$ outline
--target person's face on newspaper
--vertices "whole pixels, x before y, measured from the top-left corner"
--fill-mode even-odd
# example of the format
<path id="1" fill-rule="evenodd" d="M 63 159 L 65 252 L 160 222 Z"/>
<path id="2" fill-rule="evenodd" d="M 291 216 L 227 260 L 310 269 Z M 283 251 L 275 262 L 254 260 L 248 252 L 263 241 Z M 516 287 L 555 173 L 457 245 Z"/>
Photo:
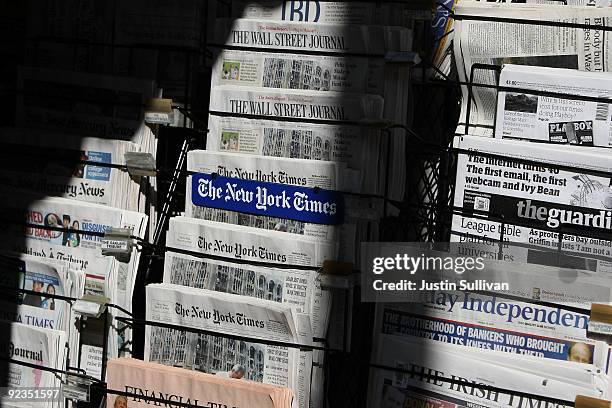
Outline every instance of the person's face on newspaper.
<path id="1" fill-rule="evenodd" d="M 231 370 L 230 374 L 230 378 L 238 379 L 242 379 L 244 375 L 244 370 L 239 370 L 237 371 Z"/>
<path id="2" fill-rule="evenodd" d="M 127 399 L 123 396 L 118 396 L 115 400 L 114 404 L 114 408 L 127 408 Z"/>
<path id="3" fill-rule="evenodd" d="M 568 359 L 570 361 L 581 363 L 590 363 L 591 359 L 591 352 L 590 348 L 587 344 L 583 343 L 576 343 L 571 347 L 569 352 Z"/>
<path id="4" fill-rule="evenodd" d="M 32 290 L 36 292 L 42 292 L 44 284 L 43 283 L 43 282 L 38 281 L 34 281 L 33 283 Z"/>

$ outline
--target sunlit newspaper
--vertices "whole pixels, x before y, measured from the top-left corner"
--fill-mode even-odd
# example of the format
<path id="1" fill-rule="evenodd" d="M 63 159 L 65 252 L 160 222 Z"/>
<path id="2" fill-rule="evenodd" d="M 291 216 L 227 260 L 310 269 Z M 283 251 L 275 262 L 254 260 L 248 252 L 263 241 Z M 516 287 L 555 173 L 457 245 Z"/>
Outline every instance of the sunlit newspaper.
<path id="1" fill-rule="evenodd" d="M 385 63 L 381 58 L 311 55 L 230 50 L 223 50 L 217 54 L 213 67 L 211 86 L 227 85 L 270 88 L 299 89 L 317 91 L 330 91 L 377 94 L 384 95 L 385 71 Z"/>
<path id="2" fill-rule="evenodd" d="M 266 408 L 290 408 L 295 394 L 288 388 L 275 386 L 230 378 L 223 378 L 214 375 L 185 370 L 181 368 L 171 367 L 153 363 L 147 363 L 140 360 L 123 358 L 110 360 L 108 364 L 108 386 L 110 390 L 123 391 L 130 396 L 108 394 L 106 407 L 113 408 L 129 403 L 129 407 L 147 407 L 153 404 L 160 404 L 152 399 L 159 398 L 195 406 L 205 406 L 209 407 L 218 406 Z"/>
<path id="3" fill-rule="evenodd" d="M 4 154 L 14 155 L 4 159 L 0 165 L 0 174 L 3 189 L 10 191 L 25 190 L 47 195 L 58 196 L 130 210 L 137 211 L 140 203 L 144 198 L 140 193 L 140 182 L 133 180 L 127 171 L 109 167 L 109 165 L 125 165 L 125 153 L 139 151 L 139 146 L 132 142 L 99 138 L 84 137 L 67 133 L 57 133 L 25 128 L 0 128 L 0 143 L 4 144 Z M 100 163 L 99 167 L 92 163 Z M 92 162 L 87 164 L 81 161 Z"/>
<path id="4" fill-rule="evenodd" d="M 431 5 L 426 2 L 394 3 L 372 3 L 360 1 L 352 2 L 316 1 L 289 1 L 279 2 L 272 0 L 232 0 L 232 17 L 261 20 L 290 21 L 306 22 L 314 24 L 349 24 L 410 26 L 414 19 L 430 18 L 429 10 Z"/>
<path id="5" fill-rule="evenodd" d="M 322 265 L 323 261 L 336 259 L 337 246 L 335 243 L 318 241 L 305 236 L 285 232 L 264 230 L 255 228 L 183 217 L 172 217 L 169 222 L 168 236 L 187 250 L 226 258 L 230 262 L 234 260 L 259 262 L 272 266 L 276 264 L 287 265 L 317 267 Z"/>
<path id="6" fill-rule="evenodd" d="M 361 178 L 361 184 L 357 189 L 362 193 L 378 194 L 384 185 L 379 178 L 385 174 L 378 169 L 384 158 L 386 137 L 380 132 L 349 125 L 321 124 L 228 117 L 210 114 L 209 118 L 206 150 L 223 151 L 267 156 L 339 162 L 346 163 L 348 168 L 369 176 Z"/>
<path id="7" fill-rule="evenodd" d="M 521 24 L 504 22 L 473 20 L 469 18 L 457 19 L 454 26 L 454 51 L 460 80 L 477 84 L 497 85 L 496 70 L 477 68 L 474 64 L 485 64 L 501 66 L 507 63 L 577 69 L 585 71 L 609 71 L 610 46 L 603 30 L 565 27 L 553 24 L 562 22 L 600 26 L 609 26 L 612 9 L 606 8 L 565 6 L 561 7 L 533 5 L 495 5 L 464 2 L 457 5 L 455 11 L 457 15 L 498 18 L 521 19 L 549 22 L 552 24 Z M 468 86 L 462 86 L 463 99 L 458 132 L 487 136 L 492 136 L 496 109 L 497 89 L 489 87 L 471 86 L 472 101 L 468 104 Z M 469 127 L 466 132 L 465 126 L 469 118 Z"/>
<path id="8" fill-rule="evenodd" d="M 283 386 L 293 389 L 297 396 L 296 407 L 308 407 L 312 353 L 300 351 L 298 348 L 260 344 L 256 340 L 278 341 L 287 343 L 308 345 L 312 343 L 312 334 L 308 315 L 296 313 L 292 308 L 271 301 L 169 284 L 147 285 L 147 321 L 177 325 L 177 329 L 159 327 L 147 325 L 145 339 L 145 360 L 225 376 L 238 363 L 242 368 L 244 378 L 268 384 Z M 180 327 L 195 329 L 212 330 L 221 334 L 247 336 L 253 341 L 234 340 L 218 336 L 181 331 Z"/>
<path id="9" fill-rule="evenodd" d="M 252 266 L 247 264 L 239 264 L 195 257 L 174 252 L 166 252 L 164 264 L 164 283 L 169 283 L 229 293 L 279 302 L 294 308 L 301 313 L 307 313 L 310 317 L 314 337 L 325 338 L 325 327 L 319 327 L 325 320 L 325 316 L 320 316 L 321 313 L 328 313 L 327 308 L 321 310 L 320 301 L 314 301 L 322 298 L 321 289 L 317 272 L 313 271 Z M 169 247 L 182 249 L 180 243 L 168 238 L 166 243 Z"/>
<path id="10" fill-rule="evenodd" d="M 0 262 L 3 272 L 0 285 L 5 288 L 14 288 L 35 292 L 33 293 L 19 293 L 16 298 L 19 306 L 15 307 L 15 298 L 0 300 L 0 320 L 15 322 L 46 329 L 68 332 L 70 328 L 70 304 L 64 300 L 56 299 L 44 295 L 71 296 L 73 282 L 67 266 L 60 263 L 25 255 L 9 255 L 1 254 Z"/>
<path id="11" fill-rule="evenodd" d="M 238 115 L 252 115 L 277 119 L 282 118 L 338 122 L 382 118 L 383 97 L 373 95 L 345 94 L 334 92 L 328 92 L 322 93 L 304 90 L 295 90 L 290 93 L 280 89 L 246 88 L 225 85 L 211 88 L 210 110 L 214 112 L 220 112 Z"/>
<path id="12" fill-rule="evenodd" d="M 495 137 L 500 138 L 514 138 L 561 144 L 608 147 L 612 146 L 612 121 L 610 111 L 610 104 L 604 100 L 612 98 L 612 80 L 609 74 L 601 72 L 588 72 L 566 69 L 524 66 L 520 65 L 505 64 L 500 75 L 500 85 L 507 87 L 520 89 L 515 92 L 500 91 L 498 94 Z M 528 93 L 532 90 L 575 95 L 575 98 L 561 98 Z M 580 100 L 580 97 L 588 97 L 603 98 L 600 102 Z"/>
<path id="13" fill-rule="evenodd" d="M 84 270 L 85 276 L 85 293 L 108 297 L 112 302 L 131 311 L 132 296 L 140 255 L 136 248 L 132 249 L 129 260 L 120 260 L 110 256 L 102 256 L 103 237 L 87 234 L 86 232 L 104 233 L 111 228 L 130 228 L 134 236 L 143 238 L 147 225 L 147 216 L 143 214 L 104 206 L 61 198 L 46 198 L 22 204 L 28 207 L 23 221 L 33 225 L 26 228 L 24 242 L 16 242 L 10 238 L 24 233 L 24 228 L 17 217 L 16 224 L 9 224 L 6 229 L 13 232 L 4 235 L 5 239 L 1 242 L 2 248 L 44 258 L 58 260 L 64 262 L 72 268 Z M 125 339 L 112 335 L 109 345 L 112 355 L 116 355 L 119 346 Z M 37 228 L 36 224 L 42 227 L 72 229 L 76 231 Z M 19 211 L 19 199 L 14 199 L 14 204 Z M 120 313 L 113 309 L 110 314 Z M 18 214 L 23 217 L 23 208 Z M 26 199 L 26 195 L 19 198 Z M 125 335 L 129 338 L 129 331 Z"/>
<path id="14" fill-rule="evenodd" d="M 187 170 L 209 174 L 215 173 L 225 177 L 271 183 L 340 191 L 354 191 L 359 183 L 361 175 L 349 173 L 344 163 L 327 162 L 310 160 L 267 157 L 221 152 L 211 152 L 203 150 L 189 151 L 187 162 Z M 211 197 L 211 185 L 199 184 L 197 190 L 193 190 L 192 181 L 193 176 L 188 176 L 186 186 L 185 216 L 189 217 L 294 233 L 324 240 L 338 240 L 338 228 L 332 225 L 317 224 L 294 220 L 262 215 L 255 215 L 200 206 L 192 202 L 199 197 Z M 259 193 L 255 199 L 260 206 L 265 208 L 268 196 Z M 306 196 L 303 205 L 316 205 L 316 196 Z M 214 184 L 215 187 L 226 189 L 224 184 Z M 353 174 L 358 181 L 353 182 L 349 180 Z M 354 240 L 354 236 L 344 238 Z"/>
<path id="15" fill-rule="evenodd" d="M 606 395 L 605 383 L 599 382 L 578 384 L 559 380 L 546 374 L 541 375 L 508 367 L 498 362 L 511 360 L 512 356 L 501 353 L 495 363 L 473 358 L 473 356 L 441 349 L 437 347 L 428 347 L 421 343 L 412 343 L 399 336 L 379 334 L 374 346 L 373 362 L 391 368 L 391 370 L 373 369 L 370 375 L 369 402 L 371 406 L 392 407 L 409 403 L 414 393 L 423 397 L 446 402 L 443 406 L 482 406 L 495 408 L 541 406 L 548 404 L 547 398 L 553 398 L 572 402 L 568 405 L 556 404 L 557 407 L 571 407 L 576 396 L 581 395 L 600 398 Z M 519 395 L 501 392 L 483 388 L 484 385 L 512 390 L 534 396 Z M 438 376 L 457 381 L 464 381 L 468 384 L 459 384 L 445 381 L 430 376 Z M 409 370 L 410 373 L 393 372 L 393 368 Z M 561 366 L 557 368 L 561 374 L 565 368 Z"/>
<path id="16" fill-rule="evenodd" d="M 481 247 L 487 245 L 489 250 L 480 250 L 480 256 L 497 258 L 499 251 L 499 240 L 523 245 L 503 246 L 503 260 L 514 262 L 526 262 L 539 256 L 536 249 L 542 248 L 550 252 L 561 248 L 562 255 L 573 256 L 574 268 L 599 272 L 610 271 L 612 265 L 609 261 L 611 254 L 610 232 L 612 228 L 612 193 L 609 187 L 612 168 L 612 158 L 605 149 L 560 146 L 468 136 L 457 136 L 453 145 L 461 150 L 458 159 L 454 205 L 461 214 L 453 216 L 451 241 L 477 244 Z M 555 165 L 576 167 L 574 171 L 558 169 Z M 475 152 L 499 155 L 485 157 Z M 527 163 L 517 162 L 521 159 L 534 161 Z M 604 172 L 596 175 L 592 171 Z M 501 223 L 502 218 L 505 224 L 503 229 Z M 559 232 L 563 235 L 560 243 Z"/>
<path id="17" fill-rule="evenodd" d="M 270 48 L 281 50 L 330 52 L 335 53 L 356 53 L 383 56 L 388 51 L 410 51 L 412 46 L 412 30 L 403 27 L 330 24 L 314 24 L 302 22 L 290 22 L 263 20 L 237 19 L 230 21 L 223 19 L 217 19 L 216 24 L 217 41 L 226 45 L 265 49 Z"/>
<path id="18" fill-rule="evenodd" d="M 561 308 L 545 307 L 533 304 L 505 299 L 503 295 L 497 296 L 488 296 L 466 293 L 437 291 L 432 293 L 428 303 L 377 303 L 375 322 L 376 332 L 392 335 L 400 335 L 416 341 L 423 339 L 434 342 L 434 344 L 444 343 L 462 353 L 467 353 L 471 350 L 483 358 L 492 359 L 496 354 L 503 353 L 516 355 L 515 360 L 520 360 L 524 357 L 542 359 L 538 364 L 564 362 L 591 365 L 591 371 L 607 371 L 608 363 L 608 346 L 604 343 L 591 340 L 586 338 L 586 328 L 588 324 L 588 315 L 571 313 Z M 445 305 L 433 303 L 432 299 L 442 302 L 444 297 L 448 301 Z M 457 302 L 450 306 L 451 301 Z M 508 313 L 503 313 L 507 307 Z"/>
<path id="19" fill-rule="evenodd" d="M 4 359 L 16 360 L 8 364 L 7 383 L 1 394 L 6 394 L 9 390 L 24 389 L 60 388 L 61 382 L 54 372 L 18 364 L 21 362 L 51 369 L 66 370 L 66 351 L 65 347 L 67 338 L 65 332 L 36 327 L 19 323 L 8 323 L 0 322 L 0 327 L 3 333 L 10 333 L 10 336 L 3 335 L 0 344 L 0 356 Z M 48 408 L 64 406 L 62 398 L 58 397 L 50 399 L 38 399 L 35 406 Z M 26 407 L 33 406 L 31 402 L 19 402 L 16 398 L 9 401 L 3 400 L 7 397 L 0 396 L 0 401 L 3 406 Z"/>

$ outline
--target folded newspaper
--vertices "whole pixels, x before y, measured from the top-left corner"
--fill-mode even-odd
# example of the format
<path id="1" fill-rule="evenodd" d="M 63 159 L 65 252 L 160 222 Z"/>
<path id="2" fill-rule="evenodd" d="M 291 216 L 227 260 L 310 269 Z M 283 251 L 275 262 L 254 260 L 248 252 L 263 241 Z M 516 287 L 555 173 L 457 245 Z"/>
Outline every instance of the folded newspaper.
<path id="1" fill-rule="evenodd" d="M 364 95 L 342 94 L 335 92 L 328 92 L 322 93 L 313 91 L 297 90 L 288 93 L 284 90 L 278 89 L 246 88 L 225 85 L 211 88 L 210 111 L 238 115 L 250 115 L 259 117 L 300 119 L 305 120 L 340 122 L 345 121 L 359 121 L 367 119 L 378 119 L 382 118 L 383 102 L 382 97 L 373 95 Z"/>
<path id="2" fill-rule="evenodd" d="M 612 78 L 609 74 L 601 72 L 587 72 L 567 69 L 535 67 L 507 64 L 503 66 L 500 78 L 500 85 L 512 88 L 520 88 L 515 92 L 500 91 L 498 95 L 495 137 L 500 138 L 510 138 L 525 139 L 553 143 L 608 147 L 612 147 L 610 103 L 612 103 Z M 528 93 L 532 90 L 575 95 L 577 98 L 562 98 Z M 583 100 L 579 97 L 603 98 L 601 102 Z"/>
<path id="3" fill-rule="evenodd" d="M 116 408 L 120 406 L 141 407 L 147 407 L 152 404 L 159 405 L 164 403 L 153 399 L 165 399 L 169 404 L 173 401 L 194 406 L 211 406 L 270 408 L 290 408 L 293 400 L 293 392 L 286 388 L 264 384 L 256 383 L 243 379 L 227 378 L 151 363 L 146 363 L 139 360 L 123 358 L 110 360 L 108 364 L 108 389 L 127 393 L 127 396 L 113 395 L 110 391 L 107 396 L 107 408 Z"/>
<path id="4" fill-rule="evenodd" d="M 238 46 L 256 48 L 315 52 L 348 53 L 384 56 L 386 51 L 410 51 L 412 47 L 412 31 L 408 28 L 392 26 L 376 26 L 332 24 L 313 24 L 304 22 L 262 21 L 247 19 L 237 19 L 233 20 L 216 19 L 216 42 L 230 46 Z"/>
<path id="5" fill-rule="evenodd" d="M 346 2 L 324 1 L 285 1 L 280 3 L 274 0 L 232 0 L 232 17 L 258 20 L 291 21 L 305 22 L 321 24 L 331 24 L 384 25 L 410 26 L 414 19 L 421 18 L 427 19 L 431 17 L 429 10 L 431 6 L 428 2 L 386 3 L 371 3 L 362 1 Z"/>
<path id="6" fill-rule="evenodd" d="M 61 381 L 54 372 L 22 365 L 19 363 L 31 364 L 58 370 L 65 370 L 67 351 L 65 347 L 67 339 L 65 332 L 44 328 L 39 328 L 24 324 L 0 322 L 0 328 L 3 333 L 10 333 L 10 339 L 3 335 L 0 345 L 0 356 L 4 359 L 14 360 L 8 364 L 7 382 L 5 387 L 0 394 L 0 401 L 3 407 L 7 406 L 14 407 L 24 407 L 33 406 L 31 402 L 23 401 L 18 398 L 11 398 L 10 390 L 33 390 L 37 389 L 45 392 L 50 391 L 46 399 L 37 399 L 36 406 L 48 408 L 64 406 L 62 397 L 59 393 Z"/>
<path id="7" fill-rule="evenodd" d="M 356 191 L 355 185 L 360 184 L 360 175 L 350 173 L 342 163 L 246 155 L 237 153 L 211 152 L 203 150 L 189 151 L 187 162 L 188 171 L 210 174 L 215 173 L 224 177 L 278 184 L 343 191 Z M 222 188 L 228 191 L 227 196 L 233 197 L 240 193 L 222 184 L 213 185 L 214 180 L 205 186 L 200 182 L 196 191 L 192 181 L 194 176 L 189 176 L 186 185 L 186 201 L 185 215 L 189 217 L 288 232 L 307 236 L 325 241 L 338 240 L 338 234 L 336 226 L 275 217 L 266 215 L 258 215 L 207 207 L 196 204 L 198 197 L 211 197 L 214 188 Z M 253 199 L 257 202 L 258 208 L 267 208 L 274 196 L 261 189 Z M 303 199 L 303 206 L 320 206 L 322 202 L 314 195 L 310 196 L 306 195 Z M 343 237 L 343 239 L 354 241 L 354 236 Z"/>
<path id="8" fill-rule="evenodd" d="M 504 260 L 516 262 L 526 262 L 540 248 L 551 250 L 561 249 L 563 255 L 577 256 L 575 268 L 601 272 L 610 270 L 610 231 L 612 227 L 612 193 L 610 189 L 610 176 L 604 175 L 612 172 L 612 159 L 606 149 L 538 144 L 529 144 L 527 149 L 527 142 L 484 138 L 472 136 L 460 136 L 455 138 L 454 145 L 459 150 L 454 206 L 463 212 L 453 216 L 451 241 L 489 245 L 488 257 L 497 258 L 499 251 L 499 240 L 527 245 L 504 247 Z M 561 170 L 556 166 L 574 166 L 575 170 Z M 533 161 L 526 164 L 520 160 Z M 559 230 L 563 235 L 560 239 Z"/>
<path id="9" fill-rule="evenodd" d="M 308 346 L 313 343 L 309 315 L 296 313 L 294 309 L 271 301 L 169 284 L 147 285 L 147 321 L 175 325 L 177 329 L 147 325 L 145 339 L 145 360 L 214 374 L 225 377 L 240 378 L 291 388 L 296 393 L 296 407 L 307 407 L 309 401 L 312 352 L 300 351 L 299 347 L 274 346 L 258 343 L 257 340 L 272 341 Z M 213 331 L 221 336 L 181 331 L 180 327 Z M 226 338 L 223 334 L 233 336 L 248 336 L 251 342 Z M 237 363 L 241 368 L 235 369 Z"/>
<path id="10" fill-rule="evenodd" d="M 110 298 L 111 302 L 130 311 L 135 280 L 140 258 L 140 252 L 134 247 L 128 260 L 122 260 L 109 256 L 102 256 L 101 249 L 106 243 L 101 236 L 87 234 L 87 232 L 103 233 L 112 228 L 125 228 L 131 230 L 134 236 L 143 238 L 147 225 L 147 215 L 100 205 L 59 198 L 50 198 L 28 201 L 26 195 L 21 195 L 17 198 L 13 197 L 9 207 L 15 206 L 17 213 L 14 223 L 7 226 L 7 230 L 12 232 L 4 235 L 4 240 L 0 243 L 2 248 L 48 259 L 62 261 L 71 268 L 83 270 L 85 277 L 84 293 Z M 112 357 L 117 355 L 124 342 L 129 342 L 131 334 L 130 330 L 123 330 L 118 322 L 113 322 L 113 329 L 109 334 L 109 353 Z M 19 217 L 24 217 L 23 208 L 27 208 L 24 221 L 30 224 L 25 230 L 25 241 L 16 243 L 11 237 L 23 235 L 23 227 L 19 222 Z M 115 308 L 109 312 L 114 316 L 121 314 Z M 54 228 L 67 230 L 52 230 Z"/>
<path id="11" fill-rule="evenodd" d="M 223 151 L 266 156 L 327 161 L 346 163 L 348 169 L 361 174 L 361 185 L 357 187 L 357 191 L 367 194 L 382 194 L 384 183 L 380 179 L 385 173 L 378 170 L 384 158 L 387 138 L 380 131 L 350 125 L 320 124 L 220 116 L 211 114 L 209 118 L 206 151 Z"/>
<path id="12" fill-rule="evenodd" d="M 193 219 L 184 217 L 172 217 L 169 222 L 168 237 L 187 250 L 204 254 L 223 257 L 229 262 L 233 260 L 247 261 L 264 263 L 271 266 L 276 264 L 291 266 L 302 266 L 317 267 L 322 265 L 323 261 L 336 259 L 337 244 L 330 242 L 324 242 L 301 235 L 209 221 Z"/>

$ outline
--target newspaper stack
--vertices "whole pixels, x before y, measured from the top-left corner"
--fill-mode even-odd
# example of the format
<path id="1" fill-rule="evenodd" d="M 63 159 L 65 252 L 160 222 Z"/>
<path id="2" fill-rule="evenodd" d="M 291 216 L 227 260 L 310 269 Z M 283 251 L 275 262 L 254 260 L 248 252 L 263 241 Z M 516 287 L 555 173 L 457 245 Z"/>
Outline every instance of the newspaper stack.
<path id="1" fill-rule="evenodd" d="M 132 296 L 140 255 L 136 248 L 132 248 L 129 259 L 123 259 L 102 255 L 101 251 L 104 241 L 100 236 L 86 234 L 87 231 L 103 233 L 111 228 L 126 228 L 132 231 L 133 236 L 143 238 L 147 225 L 147 216 L 143 214 L 90 203 L 61 198 L 47 198 L 39 200 L 30 200 L 24 195 L 17 199 L 13 198 L 13 204 L 17 210 L 20 205 L 27 206 L 26 223 L 33 225 L 25 229 L 25 240 L 19 244 L 8 238 L 1 243 L 3 249 L 24 253 L 33 256 L 65 263 L 69 268 L 82 271 L 84 278 L 82 286 L 73 292 L 78 298 L 83 293 L 107 298 L 113 303 L 129 311 L 131 310 Z M 98 333 L 99 340 L 108 335 L 108 352 L 110 356 L 117 356 L 121 350 L 129 353 L 129 348 L 125 349 L 124 344 L 130 341 L 131 333 L 114 320 L 108 334 Z M 5 238 L 23 234 L 23 227 L 18 223 L 8 226 Z M 47 229 L 43 227 L 72 229 L 76 232 Z M 109 313 L 114 317 L 121 313 L 112 308 Z M 87 322 L 93 331 L 95 323 Z M 100 341 L 97 346 L 101 347 L 104 342 Z M 23 217 L 23 212 L 17 212 Z M 85 338 L 81 332 L 81 339 Z"/>
<path id="2" fill-rule="evenodd" d="M 10 338 L 1 337 L 6 343 L 0 344 L 0 356 L 4 359 L 8 359 L 16 361 L 8 364 L 8 388 L 3 389 L 0 401 L 3 407 L 37 407 L 52 408 L 65 406 L 63 396 L 59 394 L 62 379 L 53 372 L 42 370 L 19 364 L 38 365 L 51 369 L 66 370 L 66 332 L 45 328 L 41 328 L 25 324 L 0 322 L 0 329 L 6 333 L 10 333 Z M 31 391 L 44 392 L 46 397 L 37 398 L 35 402 L 24 401 L 24 396 L 11 395 L 10 390 Z"/>
<path id="3" fill-rule="evenodd" d="M 0 128 L 0 141 L 5 144 L 4 152 L 11 156 L 0 164 L 0 173 L 2 177 L 2 188 L 7 191 L 24 190 L 35 193 L 61 197 L 104 205 L 132 211 L 144 210 L 144 195 L 140 194 L 140 190 L 145 187 L 144 182 L 133 180 L 127 171 L 109 167 L 104 165 L 125 165 L 124 153 L 140 151 L 140 147 L 134 142 L 81 136 L 67 133 L 56 133 L 28 128 Z M 23 161 L 24 157 L 29 158 L 29 167 L 15 166 L 15 160 Z M 100 163 L 101 165 L 79 163 L 79 161 Z M 45 157 L 49 157 L 48 161 L 39 160 Z"/>
<path id="4" fill-rule="evenodd" d="M 373 361 L 392 369 L 373 372 L 370 379 L 371 403 L 377 405 L 395 400 L 403 404 L 410 402 L 435 402 L 441 406 L 446 401 L 459 405 L 474 403 L 486 406 L 524 406 L 538 404 L 537 400 L 519 402 L 517 395 L 492 394 L 490 390 L 478 387 L 483 384 L 572 402 L 577 394 L 607 399 L 609 375 L 609 345 L 587 338 L 590 302 L 606 303 L 612 301 L 609 279 L 597 277 L 591 272 L 505 261 L 486 261 L 487 276 L 510 284 L 511 291 L 486 294 L 475 291 L 434 290 L 423 292 L 411 303 L 377 303 L 374 331 Z M 474 388 L 448 382 L 444 378 L 473 382 Z M 414 370 L 413 374 L 393 373 L 392 368 Z M 426 375 L 438 375 L 444 379 L 429 379 Z M 568 307 L 583 309 L 584 313 L 574 311 Z M 521 382 L 528 378 L 532 379 L 531 385 Z M 570 281 L 562 276 L 575 276 Z M 539 383 L 545 388 L 533 387 Z"/>
<path id="5" fill-rule="evenodd" d="M 146 363 L 139 360 L 123 358 L 110 360 L 108 364 L 108 389 L 131 394 L 127 397 L 120 395 L 114 395 L 109 392 L 107 396 L 107 408 L 114 408 L 122 404 L 126 406 L 129 398 L 129 406 L 146 408 L 152 404 L 160 404 L 150 398 L 166 398 L 195 406 L 216 406 L 266 408 L 290 408 L 294 397 L 293 392 L 287 388 L 253 382 L 245 379 L 237 380 L 236 378 L 211 375 L 152 363 Z"/>
<path id="6" fill-rule="evenodd" d="M 300 345 L 307 346 L 312 345 L 312 334 L 309 315 L 297 313 L 293 308 L 272 301 L 169 284 L 147 285 L 147 320 L 154 324 L 146 327 L 145 346 L 145 360 L 214 374 L 222 377 L 241 378 L 292 389 L 296 396 L 293 407 L 307 407 L 309 403 L 312 352 L 299 350 Z M 250 341 L 232 339 L 222 335 L 249 337 Z M 293 346 L 265 345 L 270 341 L 290 344 Z M 170 324 L 178 329 L 155 326 L 155 323 Z M 222 336 L 196 332 L 197 330 L 218 333 Z M 196 330 L 186 332 L 180 328 Z"/>
<path id="7" fill-rule="evenodd" d="M 496 112 L 497 83 L 496 70 L 479 68 L 474 64 L 502 65 L 507 63 L 573 69 L 595 72 L 610 71 L 608 45 L 603 30 L 568 27 L 554 24 L 562 22 L 595 26 L 609 26 L 612 15 L 612 7 L 585 7 L 596 2 L 579 1 L 577 5 L 556 6 L 549 4 L 495 4 L 466 1 L 457 5 L 455 11 L 457 17 L 454 26 L 454 52 L 459 79 L 465 83 L 469 82 L 483 86 L 462 86 L 463 100 L 457 133 L 492 137 Z M 524 24 L 498 21 L 497 19 L 510 19 L 533 20 L 535 24 Z M 460 15 L 471 16 L 463 19 Z M 560 5 L 565 2 L 553 2 Z"/>
<path id="8" fill-rule="evenodd" d="M 264 3 L 246 6 L 245 13 L 247 17 L 231 21 L 217 20 L 218 42 L 234 47 L 285 50 L 291 52 L 282 54 L 265 52 L 221 51 L 213 69 L 211 102 L 210 106 L 213 116 L 216 112 L 230 112 L 232 116 L 251 115 L 296 118 L 302 121 L 360 121 L 384 117 L 393 123 L 408 124 L 409 68 L 402 64 L 384 64 L 383 57 L 387 51 L 410 51 L 412 47 L 412 31 L 404 27 L 377 25 L 357 25 L 345 4 L 329 1 L 320 11 L 328 14 L 318 17 L 315 23 L 309 22 L 283 21 L 281 7 L 274 9 Z M 405 169 L 403 136 L 393 130 L 391 149 L 386 151 L 386 144 L 376 146 L 376 151 L 383 149 L 384 162 L 390 162 L 389 176 L 380 170 L 376 172 L 378 179 L 388 177 L 391 183 L 386 194 L 400 200 L 403 196 Z M 225 93 L 215 93 L 216 86 L 227 87 L 259 87 L 267 90 L 245 92 L 242 105 L 264 100 L 273 101 L 267 111 L 262 105 L 255 110 L 244 106 L 236 106 L 237 110 L 229 106 L 228 99 L 236 99 L 228 88 Z M 256 14 L 268 16 L 269 20 L 263 21 L 251 19 Z M 324 52 L 334 56 L 305 55 L 301 52 L 313 53 Z M 292 89 L 292 93 L 272 92 L 273 89 Z M 295 124 L 287 123 L 280 128 L 293 129 Z M 331 110 L 343 110 L 340 114 L 325 114 Z M 379 95 L 385 98 L 377 102 L 371 95 Z M 375 134 L 380 138 L 379 131 L 369 130 L 366 134 Z M 209 136 L 222 140 L 223 133 Z M 288 110 L 283 105 L 295 106 L 300 108 Z M 358 7 L 358 14 L 367 10 Z M 364 55 L 367 57 L 355 57 L 350 54 Z M 231 130 L 231 121 L 226 129 Z M 321 106 L 312 108 L 311 104 Z"/>

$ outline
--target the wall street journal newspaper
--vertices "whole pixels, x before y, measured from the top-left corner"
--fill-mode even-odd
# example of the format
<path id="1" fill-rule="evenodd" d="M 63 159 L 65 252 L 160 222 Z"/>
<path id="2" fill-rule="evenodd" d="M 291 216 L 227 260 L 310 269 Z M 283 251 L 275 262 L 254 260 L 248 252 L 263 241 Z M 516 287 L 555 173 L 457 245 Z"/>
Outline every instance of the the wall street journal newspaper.
<path id="1" fill-rule="evenodd" d="M 312 353 L 300 351 L 296 348 L 258 344 L 257 340 L 268 340 L 307 345 L 312 344 L 312 333 L 308 315 L 299 314 L 293 309 L 275 302 L 242 296 L 168 284 L 147 285 L 147 320 L 195 329 L 212 330 L 218 333 L 242 336 L 248 335 L 252 342 L 236 341 L 221 336 L 205 335 L 147 325 L 145 340 L 145 360 L 221 375 L 237 364 L 243 365 L 246 378 L 260 382 L 292 388 L 296 394 L 299 407 L 308 406 Z M 300 365 L 301 359 L 309 360 L 311 364 Z"/>
<path id="2" fill-rule="evenodd" d="M 223 151 L 266 156 L 329 161 L 346 163 L 348 169 L 358 171 L 362 176 L 358 191 L 377 195 L 384 185 L 379 179 L 381 175 L 379 168 L 384 159 L 387 137 L 380 132 L 349 125 L 322 124 L 253 119 L 237 117 L 226 117 L 211 114 L 209 117 L 206 149 L 210 151 Z"/>
<path id="3" fill-rule="evenodd" d="M 288 94 L 285 90 L 275 89 L 248 88 L 229 86 L 219 86 L 211 89 L 210 110 L 214 112 L 220 112 L 238 115 L 253 115 L 259 117 L 268 117 L 272 119 L 287 118 L 301 119 L 306 120 L 339 122 L 346 121 L 358 121 L 366 119 L 376 119 L 382 117 L 383 103 L 382 97 L 374 95 L 348 95 L 331 92 L 320 93 L 312 91 L 296 90 Z"/>
<path id="4" fill-rule="evenodd" d="M 326 24 L 314 24 L 302 22 L 262 21 L 247 19 L 237 19 L 230 21 L 223 19 L 217 19 L 217 28 L 216 32 L 218 41 L 227 45 L 266 49 L 271 48 L 282 50 L 339 53 L 356 53 L 383 56 L 386 51 L 409 51 L 412 47 L 412 31 L 408 28 L 393 26 L 378 26 Z"/>
<path id="5" fill-rule="evenodd" d="M 498 244 L 487 239 L 501 240 L 513 243 L 528 244 L 528 248 L 513 245 L 504 249 L 504 259 L 510 261 L 527 262 L 530 257 L 536 256 L 533 250 L 539 247 L 550 250 L 561 249 L 564 254 L 577 255 L 575 268 L 602 272 L 610 269 L 610 232 L 612 228 L 612 196 L 609 188 L 612 163 L 609 154 L 600 154 L 601 150 L 587 149 L 579 147 L 532 144 L 526 149 L 526 142 L 484 138 L 471 136 L 455 137 L 454 146 L 462 151 L 458 158 L 457 177 L 454 204 L 463 213 L 453 216 L 453 241 L 465 242 L 490 245 L 492 252 L 496 252 Z M 560 169 L 554 165 L 575 166 L 575 170 Z M 498 156 L 481 156 L 477 152 Z M 592 170 L 604 173 L 592 174 Z M 501 226 L 502 218 L 506 226 Z M 559 232 L 563 234 L 560 241 Z"/>
<path id="6" fill-rule="evenodd" d="M 535 140 L 543 142 L 589 146 L 612 147 L 612 125 L 610 111 L 610 103 L 581 100 L 579 97 L 612 98 L 612 81 L 609 75 L 601 72 L 587 72 L 567 69 L 526 66 L 507 64 L 503 67 L 500 77 L 500 85 L 507 87 L 521 89 L 514 92 L 499 91 L 497 103 L 496 130 L 495 137 L 500 138 L 511 138 Z M 541 91 L 576 95 L 576 99 L 552 97 L 543 95 L 529 94 L 530 89 Z"/>

